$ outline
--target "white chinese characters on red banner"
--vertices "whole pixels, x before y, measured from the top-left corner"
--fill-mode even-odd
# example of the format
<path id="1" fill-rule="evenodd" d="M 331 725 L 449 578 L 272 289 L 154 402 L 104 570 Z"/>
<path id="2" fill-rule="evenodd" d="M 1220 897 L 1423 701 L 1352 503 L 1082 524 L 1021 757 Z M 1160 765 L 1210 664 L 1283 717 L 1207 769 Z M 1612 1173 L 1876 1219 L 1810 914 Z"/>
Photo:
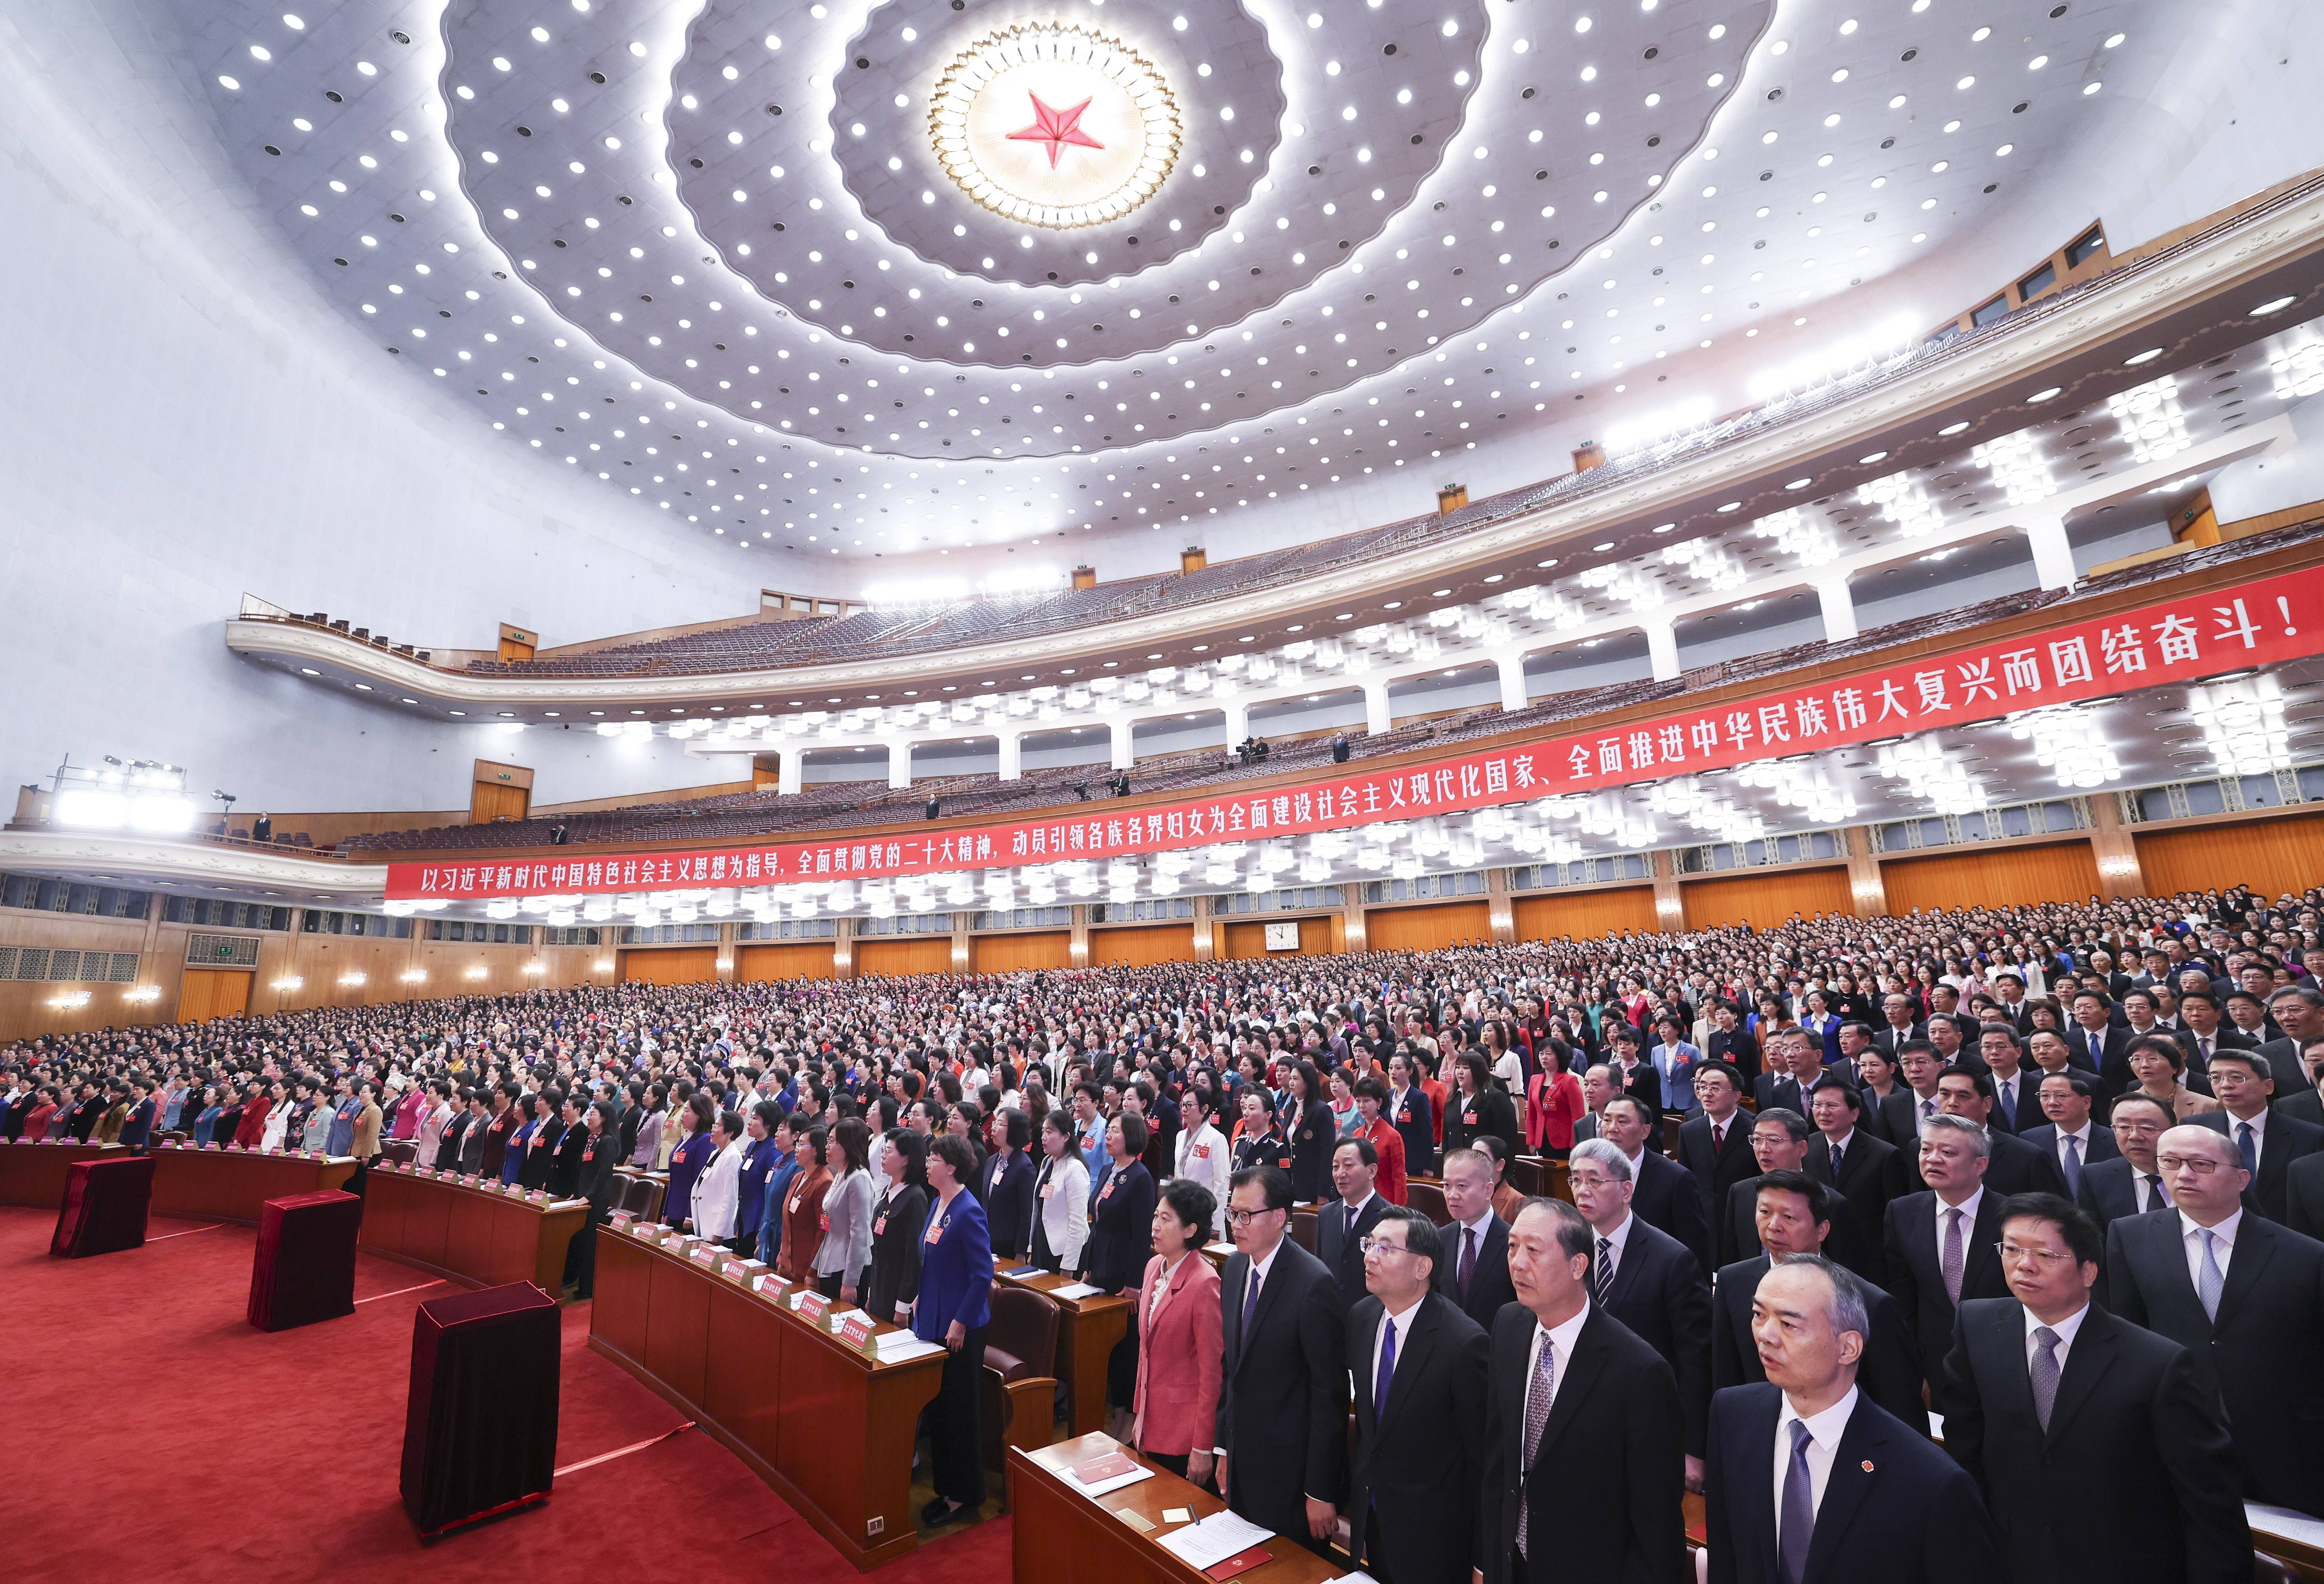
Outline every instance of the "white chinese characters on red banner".
<path id="1" fill-rule="evenodd" d="M 1325 777 L 1298 786 L 1192 799 L 1134 811 L 831 841 L 755 844 L 706 851 L 390 865 L 386 898 L 426 901 L 827 881 L 1128 855 L 1369 824 L 1597 789 L 1951 725 L 2307 656 L 2324 636 L 2324 577 L 2302 574 L 2268 579 L 1932 658 L 1915 660 L 1755 698 L 1588 733 L 1553 736 L 1440 762 Z"/>

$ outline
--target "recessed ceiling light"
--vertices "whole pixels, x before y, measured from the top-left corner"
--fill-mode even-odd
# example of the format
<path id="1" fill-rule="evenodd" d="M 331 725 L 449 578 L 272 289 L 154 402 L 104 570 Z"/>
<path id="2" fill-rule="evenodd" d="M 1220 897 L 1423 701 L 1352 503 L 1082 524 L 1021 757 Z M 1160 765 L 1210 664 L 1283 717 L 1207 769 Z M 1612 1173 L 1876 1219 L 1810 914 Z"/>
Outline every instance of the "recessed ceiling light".
<path id="1" fill-rule="evenodd" d="M 1858 458 L 1859 465 L 1873 465 L 1884 460 L 1891 454 L 1887 451 L 1882 449 Z"/>
<path id="2" fill-rule="evenodd" d="M 2052 386 L 2032 394 L 2028 399 L 2031 402 L 2044 402 L 2061 394 L 2062 387 Z"/>
<path id="3" fill-rule="evenodd" d="M 1498 573 L 1485 576 L 1482 581 L 1487 584 L 1497 584 L 1505 580 L 1505 575 Z"/>
<path id="4" fill-rule="evenodd" d="M 1559 564 L 1559 557 L 1550 557 L 1536 563 L 1538 569 L 1547 569 L 1555 567 Z"/>
<path id="5" fill-rule="evenodd" d="M 1453 592 L 1449 588 L 1441 588 L 1432 591 L 1431 597 L 1447 597 Z"/>
<path id="6" fill-rule="evenodd" d="M 2152 361 L 2161 356 L 2164 349 L 2159 346 L 2145 350 L 2125 360 L 2124 366 L 2138 366 Z"/>
<path id="7" fill-rule="evenodd" d="M 1743 504 L 1739 500 L 1720 504 L 1716 510 L 1720 513 L 1731 513 L 1740 509 Z"/>
<path id="8" fill-rule="evenodd" d="M 1969 426 L 1969 421 L 1963 420 L 1945 427 L 1937 431 L 1939 437 L 1949 437 L 1964 432 Z"/>
<path id="9" fill-rule="evenodd" d="M 2286 295 L 2271 300 L 2251 310 L 2251 317 L 2260 317 L 2273 314 L 2291 305 L 2297 299 L 2295 295 Z"/>
<path id="10" fill-rule="evenodd" d="M 1787 483 L 1784 487 L 1789 491 L 1795 491 L 1806 488 L 1812 483 L 1812 480 L 1809 478 L 1801 478 Z"/>
<path id="11" fill-rule="evenodd" d="M 1403 602 L 1399 601 L 1384 602 L 1383 608 L 1388 610 L 1397 610 L 1402 607 Z"/>
<path id="12" fill-rule="evenodd" d="M 1614 550 L 1617 547 L 1615 541 L 1605 541 L 1594 545 L 1591 548 L 1593 553 L 1603 553 Z"/>
<path id="13" fill-rule="evenodd" d="M 319 672 L 314 668 L 301 668 L 300 674 L 310 677 L 318 676 Z"/>

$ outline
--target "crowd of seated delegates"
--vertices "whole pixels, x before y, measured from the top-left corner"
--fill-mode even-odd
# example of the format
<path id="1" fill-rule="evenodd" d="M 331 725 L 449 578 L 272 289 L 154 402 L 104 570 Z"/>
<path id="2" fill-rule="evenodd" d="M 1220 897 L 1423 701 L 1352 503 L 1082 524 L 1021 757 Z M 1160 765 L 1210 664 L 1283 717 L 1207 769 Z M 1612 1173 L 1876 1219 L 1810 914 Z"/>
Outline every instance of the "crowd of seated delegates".
<path id="1" fill-rule="evenodd" d="M 39 1037 L 0 1052 L 0 1133 L 17 1137 L 314 1146 L 371 1159 L 383 1148 L 610 1206 L 613 1170 L 668 1174 L 661 1217 L 954 1349 L 934 1423 L 935 1523 L 973 1514 L 984 1493 L 974 1384 L 995 1269 L 1055 1269 L 1140 1302 L 1108 1377 L 1117 1433 L 1275 1532 L 1339 1545 L 1384 1579 L 1683 1578 L 1681 1494 L 1702 1491 L 1717 1579 L 1838 1578 L 2243 1579 L 2254 1566 L 2244 1498 L 2324 1516 L 2324 1468 L 2305 1436 L 2324 1407 L 2324 889 L 2268 900 L 2241 889 L 2135 898 L 1396 953 L 896 979 L 549 990 Z M 1224 1238 L 1236 1252 L 1215 1270 L 1198 1250 Z"/>

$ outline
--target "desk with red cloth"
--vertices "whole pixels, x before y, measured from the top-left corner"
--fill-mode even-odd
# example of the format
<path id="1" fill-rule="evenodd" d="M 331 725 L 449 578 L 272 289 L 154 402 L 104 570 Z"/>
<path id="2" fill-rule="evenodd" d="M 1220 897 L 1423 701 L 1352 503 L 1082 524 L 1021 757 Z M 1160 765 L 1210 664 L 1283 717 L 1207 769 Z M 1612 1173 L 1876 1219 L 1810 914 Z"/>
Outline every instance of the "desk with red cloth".
<path id="1" fill-rule="evenodd" d="M 262 1331 L 274 1331 L 352 1313 L 357 1236 L 363 1215 L 362 1198 L 332 1189 L 270 1199 L 261 1205 L 247 1311 L 248 1323 Z"/>
<path id="2" fill-rule="evenodd" d="M 73 1258 L 141 1248 L 145 1240 L 145 1228 L 155 1165 L 149 1156 L 124 1155 L 73 1162 L 69 1170 L 51 1252 L 53 1257 Z"/>
<path id="3" fill-rule="evenodd" d="M 416 1313 L 401 1487 L 407 1515 L 424 1541 L 466 1524 L 547 1498 L 553 1479 L 559 1402 L 560 1322 L 558 1303 L 530 1283 L 516 1283 L 423 1302 Z"/>

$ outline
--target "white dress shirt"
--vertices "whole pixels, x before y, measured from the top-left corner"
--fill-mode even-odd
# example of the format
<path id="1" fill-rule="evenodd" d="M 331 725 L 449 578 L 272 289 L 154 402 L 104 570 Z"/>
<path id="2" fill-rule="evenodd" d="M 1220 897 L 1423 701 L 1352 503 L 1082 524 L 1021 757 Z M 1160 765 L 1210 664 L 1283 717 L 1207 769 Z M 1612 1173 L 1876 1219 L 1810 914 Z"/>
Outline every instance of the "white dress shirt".
<path id="1" fill-rule="evenodd" d="M 1600 1233 L 1594 1228 L 1590 1279 L 1594 1295 L 1598 1275 L 1599 1246 L 1600 1242 L 1610 1245 L 1607 1278 L 1609 1282 L 1618 1272 L 1623 1257 L 1628 1235 L 1635 1221 L 1635 1213 L 1626 1212 L 1621 1221 L 1609 1231 Z"/>
<path id="2" fill-rule="evenodd" d="M 1411 1326 L 1426 1295 L 1425 1290 L 1421 1297 L 1399 1314 L 1386 1314 L 1384 1324 L 1378 1329 L 1372 1346 L 1370 1380 L 1375 1403 L 1380 1390 L 1380 1361 L 1384 1341 L 1392 1327 L 1397 1346 L 1389 1365 L 1389 1376 L 1392 1380 L 1394 1370 L 1404 1360 Z"/>
<path id="3" fill-rule="evenodd" d="M 2143 1172 L 2133 1163 L 2131 1167 L 2134 1189 L 2134 1201 L 2142 1213 L 2166 1207 L 2172 1207 L 2173 1202 L 2159 1171 L 2153 1174 Z M 2151 1174 L 2157 1179 L 2151 1187 L 2146 1179 Z"/>
<path id="4" fill-rule="evenodd" d="M 1181 1130 L 1176 1144 L 1176 1176 L 1197 1183 L 1211 1192 L 1216 1207 L 1210 1232 L 1213 1237 L 1222 1236 L 1231 1165 L 1231 1150 L 1222 1135 L 1207 1121 L 1194 1134 Z"/>
<path id="5" fill-rule="evenodd" d="M 2070 1139 L 2077 1141 L 2076 1164 L 2084 1167 L 2090 1164 L 2091 1124 L 2086 1122 L 2080 1128 L 2072 1132 L 2060 1131 L 2057 1135 L 2055 1148 L 2062 1172 L 2068 1158 Z"/>
<path id="6" fill-rule="evenodd" d="M 2061 1378 L 2069 1352 L 2080 1326 L 2089 1311 L 2086 1303 L 2071 1315 L 2048 1327 L 2058 1339 L 2054 1350 Z M 2040 1346 L 2034 1333 L 2043 1323 L 2028 1309 L 2024 1309 L 2024 1349 L 2029 1369 Z"/>
<path id="7" fill-rule="evenodd" d="M 1528 1353 L 1526 1390 L 1529 1397 L 1532 1380 L 1539 1367 L 1540 1350 L 1545 1344 L 1551 1349 L 1553 1372 L 1549 1404 L 1553 1410 L 1555 1398 L 1567 1384 L 1572 1353 L 1580 1332 L 1590 1317 L 1592 1306 L 1587 1300 L 1574 1316 L 1553 1329 L 1544 1329 L 1537 1320 Z"/>
<path id="8" fill-rule="evenodd" d="M 2259 1113 L 2247 1121 L 2252 1130 L 2254 1178 L 2255 1182 L 2265 1147 L 2266 1125 L 2270 1115 L 2270 1109 L 2264 1107 Z M 2229 1111 L 2224 1113 L 2227 1137 L 2240 1155 L 2240 1130 L 2246 1121 Z"/>
<path id="9" fill-rule="evenodd" d="M 1803 1417 L 1797 1413 L 1786 1394 L 1774 1437 L 1773 1498 L 1779 1547 L 1792 1443 L 1791 1423 L 1805 1423 L 1810 1436 L 1802 1454 L 1810 1478 L 1811 1513 L 1820 1510 L 1841 1438 L 1857 1404 L 1860 1390 L 1852 1385 L 1847 1394 L 1837 1403 L 1813 1415 Z"/>
<path id="10" fill-rule="evenodd" d="M 2234 1247 L 2243 1212 L 2239 1208 L 2209 1229 L 2213 1236 L 2213 1257 L 2224 1278 L 2230 1269 Z M 2201 1268 L 2203 1261 L 2204 1243 L 2200 1234 L 2203 1229 L 2181 1209 L 2180 1212 L 2183 1244 L 2190 1279 L 2199 1294 L 2201 1290 Z"/>

